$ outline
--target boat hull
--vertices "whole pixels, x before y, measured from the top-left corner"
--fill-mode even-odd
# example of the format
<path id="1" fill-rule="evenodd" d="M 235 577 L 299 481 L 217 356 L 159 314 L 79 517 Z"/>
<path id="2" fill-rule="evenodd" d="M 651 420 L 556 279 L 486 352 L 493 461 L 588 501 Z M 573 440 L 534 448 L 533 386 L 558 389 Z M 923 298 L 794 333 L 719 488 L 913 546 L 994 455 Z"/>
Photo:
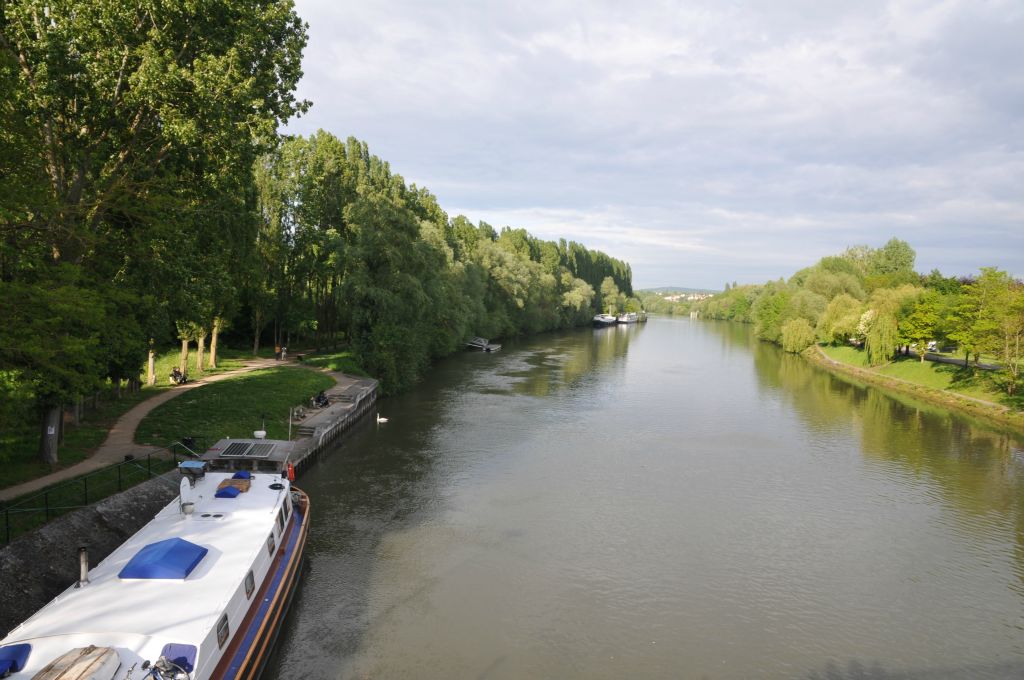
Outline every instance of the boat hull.
<path id="1" fill-rule="evenodd" d="M 308 496 L 293 487 L 302 497 L 302 503 L 297 503 L 287 540 L 283 542 L 272 570 L 272 576 L 268 578 L 254 599 L 254 608 L 247 617 L 222 661 L 211 677 L 215 680 L 255 680 L 259 678 L 269 660 L 286 615 L 299 585 L 309 524 L 309 507 Z"/>

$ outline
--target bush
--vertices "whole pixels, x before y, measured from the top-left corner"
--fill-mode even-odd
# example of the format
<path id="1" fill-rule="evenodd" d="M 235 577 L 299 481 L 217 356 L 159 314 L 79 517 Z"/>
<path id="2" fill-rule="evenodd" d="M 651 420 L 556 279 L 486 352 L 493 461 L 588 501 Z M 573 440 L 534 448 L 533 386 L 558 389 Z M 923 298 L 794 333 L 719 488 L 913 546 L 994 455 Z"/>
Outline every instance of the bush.
<path id="1" fill-rule="evenodd" d="M 814 343 L 816 338 L 815 330 L 807 320 L 803 318 L 796 318 L 785 323 L 782 328 L 782 341 L 783 349 L 788 352 L 797 353 L 801 352 Z"/>

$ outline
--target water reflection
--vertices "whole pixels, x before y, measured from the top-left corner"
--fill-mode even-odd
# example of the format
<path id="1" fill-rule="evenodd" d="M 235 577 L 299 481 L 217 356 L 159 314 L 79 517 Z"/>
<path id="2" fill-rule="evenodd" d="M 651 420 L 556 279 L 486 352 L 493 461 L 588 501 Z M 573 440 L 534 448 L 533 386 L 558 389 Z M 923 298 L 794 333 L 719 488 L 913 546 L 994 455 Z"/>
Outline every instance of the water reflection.
<path id="1" fill-rule="evenodd" d="M 397 677 L 580 678 L 661 677 L 846 679 L 999 678 L 1018 676 L 1024 664 L 1020 441 L 942 411 L 843 380 L 752 338 L 748 326 L 654 319 L 645 326 L 546 335 L 506 346 L 498 355 L 463 353 L 439 364 L 417 390 L 381 403 L 388 425 L 368 424 L 300 480 L 314 501 L 309 572 L 267 678 Z"/>
<path id="2" fill-rule="evenodd" d="M 967 417 L 897 393 L 889 392 L 819 369 L 798 356 L 783 352 L 773 345 L 757 341 L 752 348 L 760 389 L 783 397 L 811 430 L 824 435 L 839 429 L 854 428 L 859 438 L 861 452 L 867 459 L 892 466 L 930 484 L 929 490 L 955 511 L 956 528 L 970 536 L 980 536 L 991 530 L 1011 530 L 1015 538 L 1016 573 L 1019 579 L 1018 592 L 1024 592 L 1024 438 L 982 426 Z M 742 331 L 750 330 L 734 323 Z"/>
<path id="3" fill-rule="evenodd" d="M 950 668 L 926 668 L 918 670 L 902 671 L 886 670 L 879 662 L 863 663 L 852 659 L 844 667 L 830 661 L 822 671 L 813 671 L 805 676 L 805 680 L 963 680 L 968 679 L 1009 680 L 1024 677 L 1024 664 L 1016 663 L 997 663 Z"/>
<path id="4" fill-rule="evenodd" d="M 596 375 L 595 369 L 622 360 L 627 354 L 630 343 L 642 332 L 645 324 L 623 324 L 610 327 L 592 329 L 589 343 L 585 339 L 587 334 L 551 334 L 544 348 L 522 354 L 505 364 L 499 372 L 501 376 L 515 379 L 507 383 L 507 388 L 514 393 L 541 397 L 545 397 L 563 389 L 570 388 L 587 375 Z"/>

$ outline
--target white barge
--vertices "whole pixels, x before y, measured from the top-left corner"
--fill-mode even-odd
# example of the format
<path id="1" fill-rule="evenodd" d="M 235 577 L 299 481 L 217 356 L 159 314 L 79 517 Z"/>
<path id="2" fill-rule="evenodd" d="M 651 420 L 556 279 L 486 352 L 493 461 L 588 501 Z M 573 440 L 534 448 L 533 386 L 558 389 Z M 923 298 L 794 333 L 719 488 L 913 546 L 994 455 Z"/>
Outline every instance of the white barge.
<path id="1" fill-rule="evenodd" d="M 222 440 L 199 460 L 181 463 L 181 494 L 132 537 L 90 571 L 84 554 L 80 580 L 0 640 L 0 676 L 29 680 L 192 680 L 257 678 L 266 663 L 300 575 L 309 517 L 309 498 L 289 481 L 292 442 L 261 440 Z"/>

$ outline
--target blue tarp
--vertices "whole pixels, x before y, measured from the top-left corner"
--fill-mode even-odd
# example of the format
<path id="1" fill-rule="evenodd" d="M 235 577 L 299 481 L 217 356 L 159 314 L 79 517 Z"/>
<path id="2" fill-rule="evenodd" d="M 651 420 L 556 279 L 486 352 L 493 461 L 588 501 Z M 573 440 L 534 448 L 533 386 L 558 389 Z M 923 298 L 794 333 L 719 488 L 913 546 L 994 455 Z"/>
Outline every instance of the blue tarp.
<path id="1" fill-rule="evenodd" d="M 238 488 L 232 486 L 228 486 L 218 490 L 215 494 L 215 498 L 234 498 L 238 496 L 241 492 Z"/>
<path id="2" fill-rule="evenodd" d="M 165 657 L 180 667 L 188 673 L 190 673 L 194 670 L 197 648 L 192 645 L 171 643 L 165 645 L 161 651 L 161 656 Z"/>
<path id="3" fill-rule="evenodd" d="M 208 549 L 179 538 L 172 538 L 145 546 L 139 551 L 119 573 L 119 578 L 154 579 L 185 579 L 207 553 Z"/>
<path id="4" fill-rule="evenodd" d="M 31 645 L 25 643 L 0 647 L 0 677 L 4 677 L 7 672 L 17 672 L 23 669 L 31 651 Z"/>

